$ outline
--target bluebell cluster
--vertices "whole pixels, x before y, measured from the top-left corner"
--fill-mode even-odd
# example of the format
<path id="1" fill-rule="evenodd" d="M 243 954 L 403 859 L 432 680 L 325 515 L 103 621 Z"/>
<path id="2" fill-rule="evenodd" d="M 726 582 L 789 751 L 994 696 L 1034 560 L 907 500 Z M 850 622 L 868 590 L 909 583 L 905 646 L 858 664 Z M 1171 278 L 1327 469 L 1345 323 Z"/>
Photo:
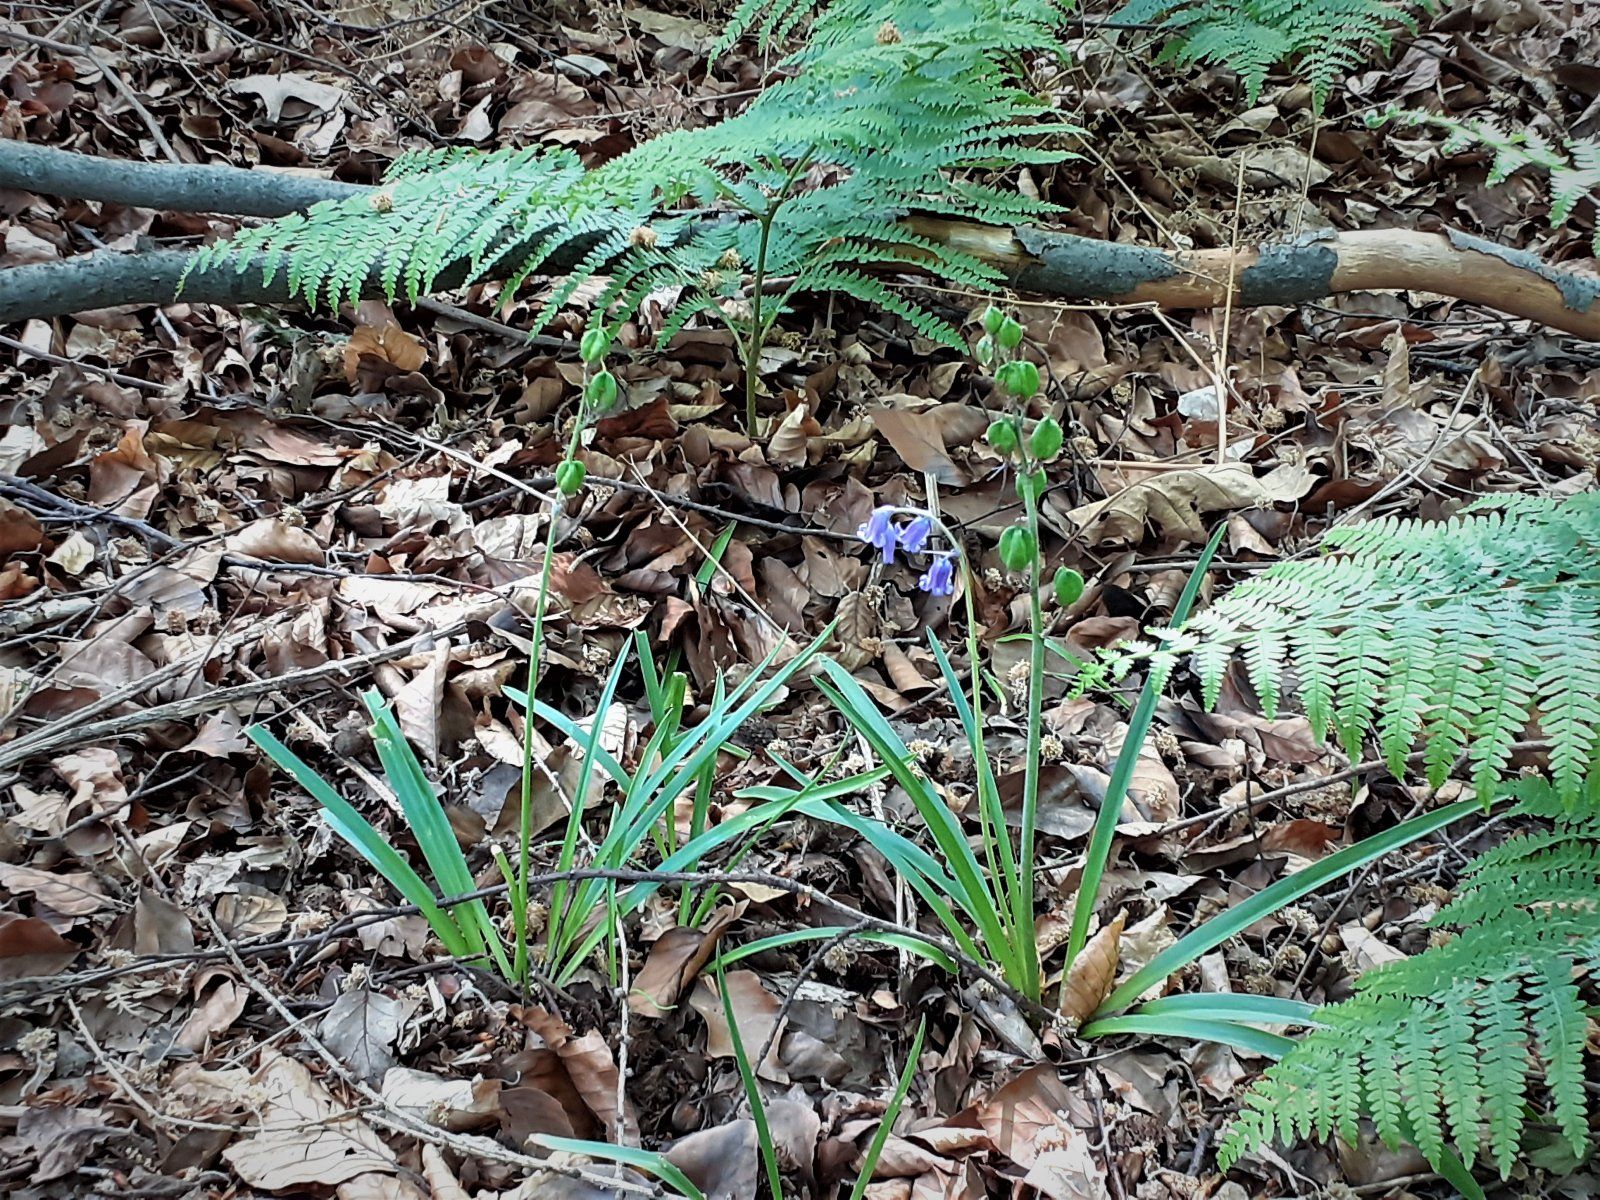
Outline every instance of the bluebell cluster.
<path id="1" fill-rule="evenodd" d="M 887 505 L 875 508 L 866 522 L 858 528 L 857 537 L 878 550 L 885 564 L 893 565 L 897 547 L 913 555 L 924 553 L 935 526 L 934 520 L 926 512 Z M 953 549 L 934 552 L 927 568 L 919 578 L 917 586 L 931 595 L 950 595 L 954 589 L 954 561 L 958 552 Z M 903 526 L 896 519 L 903 516 L 912 518 Z"/>

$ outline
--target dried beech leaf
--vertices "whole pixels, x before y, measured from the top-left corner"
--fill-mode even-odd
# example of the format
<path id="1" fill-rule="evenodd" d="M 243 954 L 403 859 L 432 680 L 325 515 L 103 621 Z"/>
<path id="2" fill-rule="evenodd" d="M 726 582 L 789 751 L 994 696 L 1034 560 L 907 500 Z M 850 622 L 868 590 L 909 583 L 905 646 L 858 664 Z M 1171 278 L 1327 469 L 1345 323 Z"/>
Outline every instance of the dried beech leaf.
<path id="1" fill-rule="evenodd" d="M 1096 1010 L 1109 992 L 1117 972 L 1121 937 L 1126 915 L 1120 912 L 1113 921 L 1099 930 L 1082 949 L 1063 980 L 1060 1007 L 1063 1016 L 1075 1025 L 1080 1024 Z"/>
<path id="2" fill-rule="evenodd" d="M 634 978 L 628 1001 L 630 1010 L 639 1016 L 655 1018 L 664 1016 L 676 1006 L 680 997 L 713 953 L 723 932 L 742 914 L 748 904 L 741 902 L 735 905 L 722 908 L 702 930 L 681 926 L 668 930 L 652 946 L 645 964 Z"/>
<path id="3" fill-rule="evenodd" d="M 836 657 L 849 670 L 853 671 L 873 660 L 877 653 L 878 613 L 862 592 L 852 592 L 841 600 L 838 610 L 839 621 L 836 632 L 840 647 Z"/>
<path id="4" fill-rule="evenodd" d="M 933 475 L 942 486 L 963 487 L 972 480 L 969 475 L 948 457 L 941 420 L 932 413 L 911 411 L 900 408 L 878 407 L 870 411 L 874 423 L 906 465 L 918 473 Z"/>

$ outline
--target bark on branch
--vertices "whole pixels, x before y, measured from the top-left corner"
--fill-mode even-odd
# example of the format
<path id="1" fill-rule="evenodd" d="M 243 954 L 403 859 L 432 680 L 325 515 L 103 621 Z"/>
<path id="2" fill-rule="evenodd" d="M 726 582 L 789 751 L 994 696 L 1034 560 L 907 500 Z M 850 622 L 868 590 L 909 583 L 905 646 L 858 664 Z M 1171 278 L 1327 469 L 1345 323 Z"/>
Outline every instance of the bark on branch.
<path id="1" fill-rule="evenodd" d="M 1047 296 L 1190 308 L 1218 307 L 1230 300 L 1242 306 L 1309 302 L 1356 290 L 1414 289 L 1455 297 L 1600 342 L 1600 276 L 1556 268 L 1531 255 L 1458 232 L 1375 230 L 1320 235 L 1235 251 L 1225 249 L 1175 253 L 1090 239 L 1033 227 L 1007 229 L 913 216 L 907 227 L 1000 266 L 1019 291 Z M 0 141 L 0 186 L 179 211 L 275 216 L 363 190 L 356 185 L 228 167 L 177 167 L 125 163 Z M 0 324 L 116 305 L 173 303 L 192 254 L 178 249 L 124 254 L 98 252 L 65 261 L 0 270 Z M 192 273 L 184 285 L 183 300 L 221 304 L 282 303 L 292 300 L 284 275 L 267 284 L 254 264 L 241 271 L 226 265 Z M 458 264 L 440 279 L 436 291 L 460 284 L 466 264 Z M 572 265 L 553 261 L 552 272 Z M 375 277 L 366 286 L 378 295 Z"/>
<path id="2" fill-rule="evenodd" d="M 260 168 L 243 168 L 221 165 L 188 165 L 156 164 L 108 159 L 9 140 L 0 140 L 0 187 L 65 197 L 166 211 L 272 217 L 302 210 L 321 200 L 341 198 L 367 190 L 360 185 Z"/>

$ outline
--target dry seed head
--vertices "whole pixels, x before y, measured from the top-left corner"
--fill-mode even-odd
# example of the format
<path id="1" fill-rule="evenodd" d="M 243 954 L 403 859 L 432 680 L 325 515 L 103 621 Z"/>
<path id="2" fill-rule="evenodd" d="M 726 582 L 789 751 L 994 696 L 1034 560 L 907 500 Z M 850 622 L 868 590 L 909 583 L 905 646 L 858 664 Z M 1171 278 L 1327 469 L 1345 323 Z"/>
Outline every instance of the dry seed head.
<path id="1" fill-rule="evenodd" d="M 896 25 L 891 21 L 885 20 L 876 32 L 876 43 L 881 46 L 897 44 L 902 43 L 902 36 Z"/>
<path id="2" fill-rule="evenodd" d="M 827 948 L 822 957 L 822 962 L 832 973 L 841 975 L 847 972 L 856 960 L 856 952 L 845 942 L 839 942 Z"/>
<path id="3" fill-rule="evenodd" d="M 36 1060 L 53 1051 L 55 1044 L 55 1032 L 47 1027 L 37 1027 L 30 1030 L 19 1038 L 16 1044 L 18 1051 L 25 1057 L 31 1060 Z"/>
<path id="4" fill-rule="evenodd" d="M 918 738 L 910 742 L 907 747 L 912 756 L 919 762 L 924 763 L 936 756 L 940 752 L 938 746 L 925 739 Z"/>
<path id="5" fill-rule="evenodd" d="M 1303 947 L 1293 943 L 1287 943 L 1273 955 L 1272 966 L 1274 973 L 1281 975 L 1300 971 L 1308 957 Z"/>
<path id="6" fill-rule="evenodd" d="M 1411 885 L 1406 889 L 1407 895 L 1420 905 L 1428 905 L 1443 906 L 1451 897 L 1451 892 L 1446 888 L 1436 883 L 1428 882 L 1418 882 Z"/>
<path id="7" fill-rule="evenodd" d="M 716 265 L 720 268 L 726 270 L 738 270 L 742 265 L 742 259 L 737 250 L 730 247 L 724 251 L 718 259 Z"/>
<path id="8" fill-rule="evenodd" d="M 658 232 L 648 226 L 639 226 L 630 231 L 629 240 L 630 245 L 636 248 L 651 249 L 657 245 L 659 238 Z"/>
<path id="9" fill-rule="evenodd" d="M 724 280 L 722 273 L 716 270 L 711 270 L 702 273 L 700 280 L 700 285 L 706 292 L 719 292 L 722 288 Z"/>
<path id="10" fill-rule="evenodd" d="M 527 908 L 527 928 L 530 933 L 543 931 L 548 923 L 549 915 L 549 907 L 541 901 L 529 901 Z"/>
<path id="11" fill-rule="evenodd" d="M 394 202 L 392 194 L 385 190 L 379 190 L 371 195 L 369 202 L 372 209 L 379 213 L 390 213 L 394 207 Z"/>
<path id="12" fill-rule="evenodd" d="M 1063 758 L 1065 754 L 1065 745 L 1060 738 L 1052 734 L 1042 736 L 1040 743 L 1040 755 L 1046 761 L 1057 761 Z"/>
<path id="13" fill-rule="evenodd" d="M 366 985 L 371 975 L 367 964 L 358 962 L 352 965 L 347 974 L 340 982 L 340 990 L 346 993 L 360 989 Z"/>

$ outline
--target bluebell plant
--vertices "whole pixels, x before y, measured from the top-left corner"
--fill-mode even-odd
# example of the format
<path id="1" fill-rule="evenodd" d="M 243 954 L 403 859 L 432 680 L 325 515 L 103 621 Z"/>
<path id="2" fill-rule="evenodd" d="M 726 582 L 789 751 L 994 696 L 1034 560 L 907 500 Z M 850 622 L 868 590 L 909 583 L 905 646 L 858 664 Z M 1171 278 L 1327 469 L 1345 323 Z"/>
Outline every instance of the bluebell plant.
<path id="1" fill-rule="evenodd" d="M 953 594 L 955 577 L 954 565 L 960 554 L 957 540 L 943 522 L 926 510 L 905 506 L 883 505 L 874 509 L 865 523 L 858 527 L 857 536 L 863 541 L 878 550 L 884 564 L 894 564 L 896 548 L 917 556 L 925 554 L 931 536 L 936 530 L 946 542 L 948 548 L 932 552 L 928 565 L 917 583 L 924 592 L 940 596 Z M 898 518 L 910 518 L 905 524 L 900 524 Z"/>
<path id="2" fill-rule="evenodd" d="M 1030 598 L 1027 742 L 1019 841 L 1012 845 L 992 761 L 984 745 L 982 658 L 971 565 L 950 529 L 930 509 L 893 505 L 876 507 L 857 531 L 861 540 L 876 549 L 884 564 L 894 564 L 897 555 L 930 556 L 917 584 L 926 594 L 953 595 L 959 570 L 963 577 L 971 692 L 965 695 L 941 646 L 930 635 L 933 651 L 951 691 L 977 763 L 983 872 L 948 815 L 928 796 L 919 804 L 961 885 L 960 907 L 974 917 L 980 936 L 1008 982 L 1029 998 L 1038 999 L 1043 981 L 1034 931 L 1034 847 L 1040 780 L 1044 650 L 1038 508 L 1047 484 L 1044 465 L 1061 451 L 1064 431 L 1051 415 L 1029 422 L 1027 411 L 1040 389 L 1038 367 L 1019 355 L 1024 333 L 1020 322 L 992 308 L 983 317 L 985 332 L 975 351 L 981 363 L 992 369 L 1004 407 L 996 412 L 985 438 L 1015 477 L 1024 520 L 1003 532 L 997 552 L 1006 569 L 1026 575 Z M 854 723 L 871 723 L 870 702 L 836 671 L 829 691 Z M 1083 589 L 1082 577 L 1064 567 L 1056 578 L 1056 596 L 1064 605 L 1077 599 Z M 886 735 L 876 747 L 894 771 L 900 752 Z"/>

